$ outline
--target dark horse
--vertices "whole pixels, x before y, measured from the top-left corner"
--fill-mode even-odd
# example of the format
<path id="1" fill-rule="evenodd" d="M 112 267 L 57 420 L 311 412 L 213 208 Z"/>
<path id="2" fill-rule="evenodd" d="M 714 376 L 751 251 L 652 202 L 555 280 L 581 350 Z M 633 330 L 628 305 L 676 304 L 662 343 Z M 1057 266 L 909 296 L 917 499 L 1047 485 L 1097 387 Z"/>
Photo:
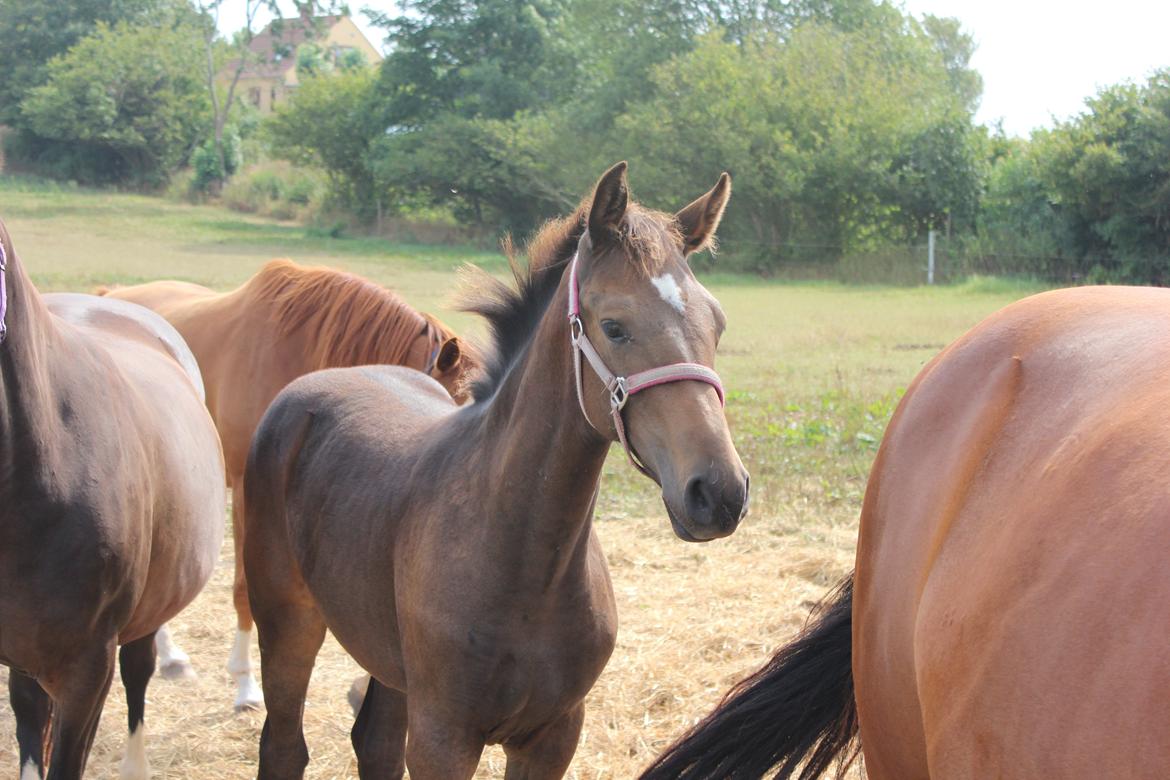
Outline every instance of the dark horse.
<path id="1" fill-rule="evenodd" d="M 1170 541 L 1170 290 L 1091 287 L 1037 294 L 991 316 L 936 357 L 913 382 L 890 423 L 871 473 L 861 515 L 855 574 L 829 600 L 819 619 L 757 674 L 740 684 L 717 710 L 655 763 L 644 778 L 752 778 L 772 773 L 810 778 L 856 755 L 859 732 L 868 776 L 877 780 L 922 780 L 926 778 L 1161 778 L 1170 775 L 1170 577 L 1165 558 Z"/>
<path id="2" fill-rule="evenodd" d="M 204 406 L 198 367 L 179 335 L 164 320 L 141 306 L 84 295 L 38 295 L 16 255 L 6 230 L 0 224 L 0 318 L 7 330 L 0 343 L 0 620 L 0 662 L 10 667 L 9 690 L 17 725 L 22 780 L 39 779 L 45 768 L 44 745 L 51 745 L 47 777 L 58 780 L 81 778 L 114 669 L 117 649 L 128 700 L 130 739 L 122 769 L 123 778 L 145 778 L 148 772 L 142 731 L 145 689 L 155 667 L 155 631 L 195 597 L 209 578 L 219 554 L 224 528 L 223 462 L 216 431 Z"/>
<path id="3" fill-rule="evenodd" d="M 351 734 L 362 778 L 401 777 L 407 765 L 414 780 L 471 778 L 486 744 L 504 744 L 510 778 L 560 778 L 570 763 L 583 721 L 583 701 L 615 646 L 616 613 L 607 566 L 591 523 L 601 470 L 612 440 L 622 439 L 660 486 L 676 534 L 692 542 L 730 535 L 747 508 L 748 481 L 727 429 L 718 379 L 710 368 L 725 319 L 715 299 L 696 281 L 684 258 L 711 242 L 730 191 L 729 177 L 674 217 L 629 203 L 624 162 L 602 176 L 591 198 L 571 216 L 549 224 L 530 244 L 528 271 L 516 270 L 517 291 L 484 276 L 473 309 L 484 315 L 494 331 L 496 350 L 467 407 L 457 407 L 439 385 L 422 374 L 391 366 L 321 371 L 293 382 L 273 403 L 257 431 L 246 470 L 247 520 L 244 564 L 261 647 L 262 678 L 268 713 L 260 743 L 260 778 L 301 778 L 308 759 L 301 721 L 306 685 L 327 627 L 373 678 Z"/>
<path id="4" fill-rule="evenodd" d="M 227 668 L 237 681 L 236 709 L 258 708 L 263 700 L 252 673 L 250 650 L 252 618 L 248 603 L 242 551 L 245 508 L 242 485 L 249 444 L 265 411 L 280 390 L 297 377 L 315 370 L 369 364 L 403 365 L 429 373 L 459 401 L 465 400 L 465 377 L 477 363 L 465 351 L 459 339 L 437 318 L 416 310 L 390 290 L 358 276 L 328 268 L 302 267 L 288 260 L 272 260 L 238 289 L 223 294 L 188 282 L 159 281 L 129 287 L 99 288 L 99 294 L 135 302 L 160 314 L 180 332 L 198 362 L 206 391 L 206 403 L 222 440 L 228 485 L 232 488 L 232 525 L 235 553 L 234 603 L 237 611 L 237 633 Z M 167 657 L 187 658 L 170 642 L 159 642 L 166 674 Z"/>

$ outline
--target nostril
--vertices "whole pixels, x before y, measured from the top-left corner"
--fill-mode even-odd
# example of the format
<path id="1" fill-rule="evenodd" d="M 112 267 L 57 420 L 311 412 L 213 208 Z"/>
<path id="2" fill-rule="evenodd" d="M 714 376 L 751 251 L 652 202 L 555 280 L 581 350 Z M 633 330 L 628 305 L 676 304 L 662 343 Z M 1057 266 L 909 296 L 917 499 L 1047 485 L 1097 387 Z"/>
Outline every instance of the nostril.
<path id="1" fill-rule="evenodd" d="M 707 487 L 705 481 L 699 477 L 695 477 L 690 480 L 687 487 L 686 496 L 686 500 L 688 507 L 692 514 L 700 513 L 704 513 L 708 511 L 711 503 L 707 494 Z"/>

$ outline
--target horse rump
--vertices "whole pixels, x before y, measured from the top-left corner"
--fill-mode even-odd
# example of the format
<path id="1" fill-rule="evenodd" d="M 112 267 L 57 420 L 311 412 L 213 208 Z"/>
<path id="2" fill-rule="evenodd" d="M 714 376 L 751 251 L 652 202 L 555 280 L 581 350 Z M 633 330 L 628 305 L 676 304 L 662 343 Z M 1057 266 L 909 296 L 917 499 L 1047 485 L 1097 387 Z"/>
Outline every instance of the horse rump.
<path id="1" fill-rule="evenodd" d="M 841 777 L 859 754 L 860 746 L 852 673 L 852 603 L 853 577 L 852 573 L 815 608 L 809 624 L 794 641 L 779 650 L 764 667 L 732 688 L 718 707 L 667 750 L 641 775 L 641 780 L 700 780 L 760 778 L 774 771 L 773 777 L 811 780 L 823 774 L 839 758 L 837 777 Z"/>

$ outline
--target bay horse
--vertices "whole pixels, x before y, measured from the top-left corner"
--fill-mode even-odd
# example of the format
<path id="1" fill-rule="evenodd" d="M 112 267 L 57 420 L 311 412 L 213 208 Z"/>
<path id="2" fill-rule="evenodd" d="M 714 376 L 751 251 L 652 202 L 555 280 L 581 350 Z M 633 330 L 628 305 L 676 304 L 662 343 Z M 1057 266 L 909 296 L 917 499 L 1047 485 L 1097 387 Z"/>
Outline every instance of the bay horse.
<path id="1" fill-rule="evenodd" d="M 1127 287 L 1088 287 L 1044 293 L 1015 303 L 986 319 L 930 362 L 910 386 L 889 425 L 873 466 L 862 509 L 855 572 L 827 602 L 818 619 L 649 769 L 643 778 L 790 777 L 806 759 L 801 778 L 819 777 L 838 755 L 848 764 L 859 734 L 867 773 L 874 780 L 936 778 L 1161 778 L 1170 770 L 1170 574 L 1163 557 L 1170 546 L 1170 487 L 1164 475 L 1170 458 L 1170 290 Z"/>
<path id="2" fill-rule="evenodd" d="M 155 667 L 154 632 L 198 594 L 215 567 L 224 531 L 223 461 L 219 441 L 203 402 L 199 369 L 177 332 L 158 316 L 139 306 L 86 295 L 39 295 L 19 260 L 5 227 L 0 223 L 0 489 L 0 663 L 10 667 L 9 694 L 16 722 L 22 780 L 41 778 L 47 763 L 49 780 L 78 780 L 82 774 L 118 658 L 128 701 L 129 739 L 121 777 L 137 780 L 148 776 L 143 730 L 145 690 Z"/>
<path id="3" fill-rule="evenodd" d="M 602 466 L 613 440 L 659 485 L 676 535 L 699 542 L 731 534 L 747 509 L 748 477 L 731 441 L 722 407 L 722 386 L 711 367 L 725 318 L 714 298 L 695 280 L 685 256 L 710 244 L 730 192 L 729 177 L 674 216 L 647 210 L 629 201 L 625 162 L 603 175 L 591 196 L 572 215 L 549 223 L 529 244 L 527 269 L 514 262 L 515 290 L 483 273 L 468 308 L 486 317 L 496 344 L 468 405 L 458 408 L 438 384 L 417 372 L 378 366 L 318 372 L 295 381 L 274 400 L 255 436 L 244 479 L 249 505 L 244 552 L 250 598 L 258 627 L 267 718 L 260 739 L 259 778 L 301 778 L 308 760 L 301 724 L 306 685 L 327 627 L 372 678 L 351 734 L 362 778 L 401 778 L 407 765 L 413 780 L 471 778 L 486 744 L 504 745 L 510 778 L 561 778 L 574 754 L 584 716 L 583 701 L 615 646 L 616 612 L 608 570 L 592 522 Z"/>
<path id="4" fill-rule="evenodd" d="M 242 486 L 245 461 L 252 436 L 266 408 L 284 386 L 299 376 L 319 369 L 378 363 L 406 366 L 430 374 L 460 402 L 467 397 L 465 377 L 474 369 L 475 360 L 449 328 L 430 314 L 419 312 L 392 291 L 356 275 L 323 267 L 303 267 L 285 258 L 268 262 L 255 276 L 235 290 L 221 294 L 200 285 L 178 281 L 161 281 L 126 287 L 99 287 L 97 293 L 138 303 L 162 315 L 186 339 L 203 373 L 208 407 L 223 443 L 227 483 L 232 489 L 232 525 L 235 550 L 234 604 L 237 614 L 237 632 L 227 665 L 237 684 L 235 709 L 258 709 L 264 700 L 253 674 L 250 647 L 253 622 L 248 602 L 241 549 L 246 508 Z M 164 669 L 173 668 L 174 677 L 190 673 L 187 655 L 168 641 L 160 641 L 160 653 L 165 653 Z"/>

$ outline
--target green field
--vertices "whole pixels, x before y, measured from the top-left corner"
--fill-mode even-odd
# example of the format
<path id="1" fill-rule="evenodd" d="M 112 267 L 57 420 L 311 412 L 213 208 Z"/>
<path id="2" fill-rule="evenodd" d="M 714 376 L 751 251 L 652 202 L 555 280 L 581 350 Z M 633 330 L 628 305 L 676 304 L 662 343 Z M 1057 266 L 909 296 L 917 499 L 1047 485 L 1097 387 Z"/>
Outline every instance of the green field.
<path id="1" fill-rule="evenodd" d="M 721 347 L 718 367 L 729 390 L 728 413 L 743 456 L 753 475 L 753 513 L 798 529 L 805 514 L 829 515 L 847 523 L 854 517 L 873 451 L 900 392 L 929 357 L 983 316 L 1033 290 L 1000 280 L 976 280 L 956 287 L 920 288 L 851 287 L 830 283 L 768 283 L 754 278 L 719 274 L 706 281 L 726 310 L 730 324 Z M 267 259 L 283 255 L 304 263 L 327 264 L 365 275 L 395 289 L 417 307 L 435 311 L 460 330 L 478 331 L 474 318 L 449 309 L 456 269 L 466 261 L 500 272 L 505 266 L 501 255 L 472 249 L 395 244 L 384 240 L 316 237 L 304 227 L 251 218 L 218 208 L 180 204 L 156 198 L 89 191 L 0 178 L 0 213 L 41 290 L 87 290 L 101 283 L 131 284 L 161 278 L 184 279 L 224 290 L 243 282 Z M 609 470 L 622 489 L 607 493 L 606 516 L 651 512 L 655 495 L 614 459 Z"/>
<path id="2" fill-rule="evenodd" d="M 927 359 L 983 316 L 1033 290 L 994 279 L 943 288 L 850 287 L 824 283 L 767 283 L 754 278 L 718 275 L 705 280 L 722 303 L 730 320 L 717 365 L 729 392 L 727 411 L 737 446 L 752 476 L 752 512 L 735 536 L 706 546 L 685 545 L 671 536 L 654 485 L 636 475 L 616 452 L 608 461 L 598 511 L 599 531 L 613 571 L 622 625 L 615 656 L 590 697 L 585 731 L 571 777 L 629 777 L 683 727 L 705 712 L 733 680 L 754 667 L 801 624 L 809 603 L 849 569 L 857 517 L 867 472 L 886 423 L 903 390 Z M 399 291 L 418 307 L 435 311 L 460 330 L 478 332 L 478 322 L 448 309 L 458 266 L 467 261 L 502 272 L 503 258 L 481 251 L 401 245 L 380 240 L 315 238 L 303 227 L 249 218 L 222 209 L 184 205 L 147 197 L 64 189 L 0 178 L 0 210 L 22 259 L 41 290 L 87 290 L 98 284 L 178 278 L 226 289 L 243 281 L 274 255 L 339 267 L 371 277 Z M 231 714 L 229 683 L 222 671 L 231 629 L 229 542 L 224 565 L 204 595 L 174 624 L 202 676 L 196 689 L 159 681 L 153 688 L 147 722 L 152 724 L 151 762 L 172 777 L 253 777 L 258 716 Z M 355 669 L 334 645 L 322 655 L 319 679 L 324 687 L 305 716 L 314 757 L 309 777 L 352 776 L 343 692 Z M 112 770 L 120 754 L 121 692 L 112 693 L 93 761 Z M 0 706 L 0 773 L 15 774 L 10 716 Z M 478 777 L 500 777 L 500 754 L 491 753 Z"/>

